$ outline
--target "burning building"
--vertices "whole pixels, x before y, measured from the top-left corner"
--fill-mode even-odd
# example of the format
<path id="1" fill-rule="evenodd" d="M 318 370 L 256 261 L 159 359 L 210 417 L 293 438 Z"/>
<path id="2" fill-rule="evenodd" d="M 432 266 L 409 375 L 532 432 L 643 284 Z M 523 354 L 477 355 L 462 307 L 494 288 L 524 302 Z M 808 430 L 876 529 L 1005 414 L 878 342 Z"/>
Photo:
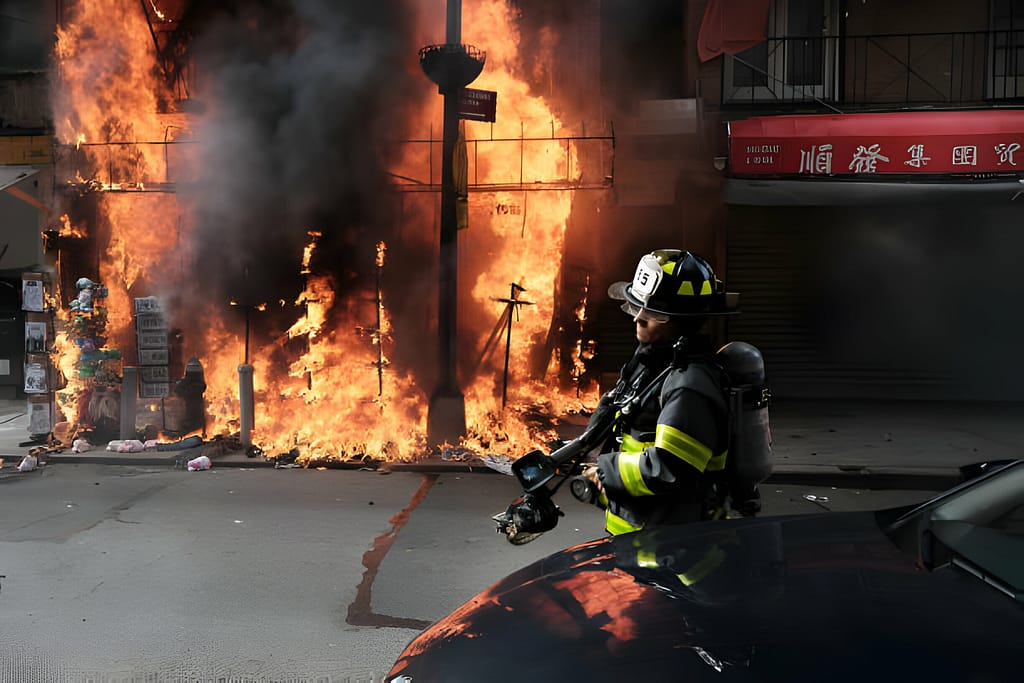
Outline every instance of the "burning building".
<path id="1" fill-rule="evenodd" d="M 63 311 L 65 333 L 59 337 L 62 416 L 71 423 L 96 423 L 88 402 L 135 389 L 109 375 L 111 368 L 137 368 L 139 386 L 135 428 L 181 436 L 190 430 L 174 388 L 192 357 L 204 371 L 205 434 L 238 434 L 245 411 L 245 366 L 252 368 L 252 442 L 268 454 L 296 451 L 305 459 L 416 459 L 430 450 L 426 426 L 428 398 L 437 381 L 437 280 L 441 161 L 440 98 L 415 61 L 417 46 L 436 42 L 445 12 L 442 3 L 345 4 L 319 0 L 266 3 L 155 1 L 140 4 L 78 0 L 68 5 L 57 36 L 53 93 L 59 215 L 49 235 L 63 301 L 73 295 L 75 281 L 86 276 L 104 289 L 93 313 Z M 497 93 L 499 110 L 494 122 L 463 121 L 460 138 L 467 193 L 458 249 L 457 380 L 466 398 L 466 448 L 515 456 L 553 438 L 558 418 L 594 404 L 599 387 L 586 362 L 593 350 L 585 323 L 594 265 L 570 257 L 575 202 L 602 196 L 611 182 L 611 130 L 581 104 L 574 112 L 545 93 L 543 53 L 520 54 L 518 5 L 500 0 L 476 0 L 463 6 L 464 34 L 486 46 L 486 67 L 472 87 Z M 106 375 L 82 371 L 83 354 L 101 352 Z"/>

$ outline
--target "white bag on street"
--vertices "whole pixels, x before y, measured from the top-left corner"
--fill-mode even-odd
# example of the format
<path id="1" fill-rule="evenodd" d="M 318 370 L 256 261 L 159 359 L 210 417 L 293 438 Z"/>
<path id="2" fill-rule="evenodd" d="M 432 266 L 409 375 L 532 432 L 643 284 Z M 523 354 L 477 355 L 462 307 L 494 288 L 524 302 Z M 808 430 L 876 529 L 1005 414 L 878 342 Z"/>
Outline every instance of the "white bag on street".
<path id="1" fill-rule="evenodd" d="M 211 468 L 212 464 L 209 458 L 204 455 L 188 461 L 187 466 L 188 471 L 207 470 Z"/>

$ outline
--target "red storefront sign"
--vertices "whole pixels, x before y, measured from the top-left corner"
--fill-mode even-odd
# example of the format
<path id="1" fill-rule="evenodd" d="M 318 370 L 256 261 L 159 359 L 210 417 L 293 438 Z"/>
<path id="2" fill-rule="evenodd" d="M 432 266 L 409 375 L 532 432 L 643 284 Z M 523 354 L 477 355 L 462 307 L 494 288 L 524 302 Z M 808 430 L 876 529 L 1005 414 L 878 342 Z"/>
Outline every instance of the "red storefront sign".
<path id="1" fill-rule="evenodd" d="M 729 122 L 729 167 L 732 175 L 813 176 L 907 174 L 960 174 L 1024 172 L 1024 110 L 984 110 L 980 111 L 918 112 L 760 117 Z"/>
<path id="2" fill-rule="evenodd" d="M 497 92 L 464 88 L 461 92 L 458 109 L 459 118 L 464 119 L 488 122 L 495 122 Z"/>

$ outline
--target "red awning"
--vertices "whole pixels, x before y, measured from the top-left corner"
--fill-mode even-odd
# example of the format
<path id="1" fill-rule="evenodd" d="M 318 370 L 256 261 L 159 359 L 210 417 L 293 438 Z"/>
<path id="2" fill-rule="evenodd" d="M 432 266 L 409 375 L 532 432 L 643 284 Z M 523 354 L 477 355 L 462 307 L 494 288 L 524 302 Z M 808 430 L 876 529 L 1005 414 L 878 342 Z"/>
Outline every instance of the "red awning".
<path id="1" fill-rule="evenodd" d="M 750 118 L 729 123 L 729 171 L 732 176 L 854 176 L 865 178 L 888 174 L 893 175 L 1007 174 L 1024 173 L 1024 110 L 928 111 L 827 115 L 799 115 Z"/>
<path id="2" fill-rule="evenodd" d="M 707 61 L 721 54 L 736 54 L 764 42 L 766 38 L 769 8 L 771 0 L 708 0 L 698 35 L 697 45 L 698 55 L 701 61 Z"/>

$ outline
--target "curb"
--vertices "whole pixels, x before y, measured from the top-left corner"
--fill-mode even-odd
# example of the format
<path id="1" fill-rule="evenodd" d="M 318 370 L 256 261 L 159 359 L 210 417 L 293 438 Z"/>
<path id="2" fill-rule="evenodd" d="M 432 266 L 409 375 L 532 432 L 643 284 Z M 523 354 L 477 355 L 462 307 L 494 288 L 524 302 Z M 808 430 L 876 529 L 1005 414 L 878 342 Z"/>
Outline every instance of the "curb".
<path id="1" fill-rule="evenodd" d="M 820 465 L 789 465 L 775 468 L 765 485 L 789 485 L 822 486 L 851 489 L 943 491 L 963 481 L 963 475 L 959 468 L 913 467 L 876 467 Z M 382 473 L 401 472 L 444 474 L 458 473 L 502 475 L 480 461 L 449 461 L 437 459 L 426 459 L 418 462 L 353 461 L 329 461 L 310 464 L 306 469 L 359 470 L 374 470 Z M 186 462 L 196 456 L 200 448 L 153 454 L 76 454 L 70 455 L 50 454 L 46 467 L 63 464 L 96 464 L 100 465 L 166 467 L 183 470 Z M 214 468 L 275 468 L 274 461 L 237 454 L 211 458 Z M 21 478 L 25 473 L 12 472 L 0 474 L 0 482 Z"/>
<path id="2" fill-rule="evenodd" d="M 774 470 L 765 484 L 828 486 L 847 489 L 854 488 L 884 490 L 943 491 L 963 482 L 963 473 L 957 468 L 844 467 L 840 466 L 793 466 Z"/>
<path id="3" fill-rule="evenodd" d="M 41 474 L 45 468 L 38 468 L 35 470 L 28 472 L 18 472 L 15 468 L 11 468 L 10 471 L 0 471 L 0 484 L 8 483 L 30 477 L 41 476 Z"/>

